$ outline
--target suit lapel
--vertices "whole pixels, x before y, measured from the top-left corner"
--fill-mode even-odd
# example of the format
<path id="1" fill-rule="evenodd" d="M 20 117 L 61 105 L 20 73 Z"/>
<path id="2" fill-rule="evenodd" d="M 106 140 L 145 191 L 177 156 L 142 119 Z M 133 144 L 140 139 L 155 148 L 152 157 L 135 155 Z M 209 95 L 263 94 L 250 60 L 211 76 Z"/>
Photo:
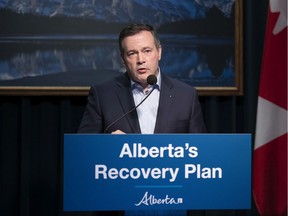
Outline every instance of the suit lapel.
<path id="1" fill-rule="evenodd" d="M 172 103 L 174 99 L 174 94 L 173 85 L 166 76 L 162 73 L 161 76 L 161 87 L 160 94 L 159 105 L 158 109 L 157 116 L 154 133 L 161 133 L 165 132 L 165 128 L 167 127 L 167 121 L 164 120 L 168 118 L 169 118 L 170 115 L 169 115 Z"/>
<path id="2" fill-rule="evenodd" d="M 119 102 L 121 105 L 123 110 L 123 114 L 129 112 L 135 105 L 133 98 L 133 96 L 131 90 L 131 85 L 130 80 L 126 72 L 123 76 L 119 76 L 117 80 L 117 83 L 116 92 Z M 123 118 L 128 120 L 129 128 L 130 126 L 131 131 L 125 131 L 128 133 L 141 133 L 140 127 L 136 110 L 134 110 L 134 111 L 130 113 L 125 117 Z"/>

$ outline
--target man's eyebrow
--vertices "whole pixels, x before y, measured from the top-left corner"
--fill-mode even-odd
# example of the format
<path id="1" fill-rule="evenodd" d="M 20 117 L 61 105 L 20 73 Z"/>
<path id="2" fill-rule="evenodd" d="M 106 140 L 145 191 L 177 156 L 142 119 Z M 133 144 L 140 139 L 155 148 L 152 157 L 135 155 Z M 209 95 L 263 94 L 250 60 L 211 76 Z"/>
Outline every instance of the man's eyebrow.
<path id="1" fill-rule="evenodd" d="M 133 52 L 138 52 L 134 49 L 130 49 L 132 50 L 127 50 L 126 53 Z"/>
<path id="2" fill-rule="evenodd" d="M 144 46 L 146 47 L 141 48 L 141 51 L 147 49 L 153 49 L 153 47 L 148 46 Z M 131 50 L 127 50 L 126 53 L 133 52 L 138 52 L 138 51 L 134 49 L 129 49 Z"/>
<path id="3" fill-rule="evenodd" d="M 152 49 L 152 47 L 148 46 L 144 47 L 140 50 L 148 49 Z"/>

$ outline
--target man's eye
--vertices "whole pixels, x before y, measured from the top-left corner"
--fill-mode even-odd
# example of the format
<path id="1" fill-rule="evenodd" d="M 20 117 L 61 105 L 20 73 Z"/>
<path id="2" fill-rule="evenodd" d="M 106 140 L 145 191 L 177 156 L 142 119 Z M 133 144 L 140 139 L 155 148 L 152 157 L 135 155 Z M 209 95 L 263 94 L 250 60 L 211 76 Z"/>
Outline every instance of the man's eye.
<path id="1" fill-rule="evenodd" d="M 149 49 L 144 50 L 145 53 L 148 53 L 152 51 Z"/>
<path id="2" fill-rule="evenodd" d="M 130 52 L 126 55 L 131 56 L 135 54 L 135 52 Z"/>

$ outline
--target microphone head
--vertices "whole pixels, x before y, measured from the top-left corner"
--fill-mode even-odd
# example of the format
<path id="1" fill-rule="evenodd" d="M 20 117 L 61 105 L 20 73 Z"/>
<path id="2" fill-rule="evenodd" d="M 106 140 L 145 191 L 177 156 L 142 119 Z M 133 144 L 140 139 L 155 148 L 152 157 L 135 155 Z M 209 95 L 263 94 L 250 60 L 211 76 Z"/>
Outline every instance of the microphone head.
<path id="1" fill-rule="evenodd" d="M 154 75 L 149 75 L 147 78 L 147 83 L 150 85 L 155 85 L 157 82 L 157 77 Z"/>

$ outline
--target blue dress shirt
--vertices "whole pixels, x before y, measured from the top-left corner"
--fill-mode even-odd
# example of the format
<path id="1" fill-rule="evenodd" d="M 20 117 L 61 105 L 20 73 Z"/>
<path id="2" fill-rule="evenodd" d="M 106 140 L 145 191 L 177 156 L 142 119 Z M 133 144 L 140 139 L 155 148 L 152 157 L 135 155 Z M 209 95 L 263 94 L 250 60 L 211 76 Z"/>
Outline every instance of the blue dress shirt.
<path id="1" fill-rule="evenodd" d="M 158 75 L 157 79 L 157 83 L 153 86 L 152 85 L 148 85 L 147 89 L 144 90 L 142 86 L 138 83 L 135 82 L 131 80 L 132 89 L 132 93 L 134 98 L 135 105 L 137 106 L 149 93 L 149 92 L 153 90 L 153 91 L 141 105 L 136 109 L 138 117 L 138 119 L 142 135 L 143 134 L 153 134 L 154 132 L 157 114 L 159 104 L 160 90 L 160 86 L 161 80 L 160 69 Z"/>

